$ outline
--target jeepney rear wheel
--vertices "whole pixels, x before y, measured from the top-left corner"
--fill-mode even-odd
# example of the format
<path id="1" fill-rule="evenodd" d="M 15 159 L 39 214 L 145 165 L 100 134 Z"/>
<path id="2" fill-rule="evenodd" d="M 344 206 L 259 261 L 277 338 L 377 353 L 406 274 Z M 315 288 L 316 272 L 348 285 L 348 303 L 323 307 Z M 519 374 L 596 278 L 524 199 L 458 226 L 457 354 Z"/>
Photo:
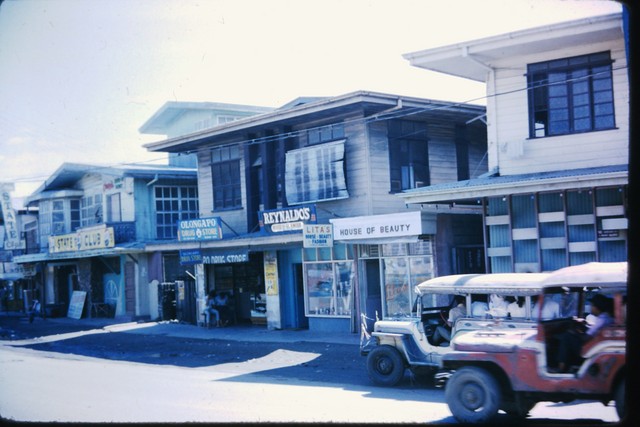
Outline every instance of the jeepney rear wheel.
<path id="1" fill-rule="evenodd" d="M 388 345 L 383 345 L 374 348 L 367 357 L 367 369 L 369 377 L 376 385 L 385 386 L 393 386 L 399 383 L 404 375 L 405 368 L 403 358 L 397 349 Z"/>
<path id="2" fill-rule="evenodd" d="M 501 394 L 499 386 L 496 380 L 490 373 L 483 369 L 476 367 L 464 367 L 454 373 L 448 381 L 445 388 L 445 399 L 451 412 L 458 421 L 465 423 L 483 423 L 489 421 L 497 415 L 500 406 L 501 398 Z"/>

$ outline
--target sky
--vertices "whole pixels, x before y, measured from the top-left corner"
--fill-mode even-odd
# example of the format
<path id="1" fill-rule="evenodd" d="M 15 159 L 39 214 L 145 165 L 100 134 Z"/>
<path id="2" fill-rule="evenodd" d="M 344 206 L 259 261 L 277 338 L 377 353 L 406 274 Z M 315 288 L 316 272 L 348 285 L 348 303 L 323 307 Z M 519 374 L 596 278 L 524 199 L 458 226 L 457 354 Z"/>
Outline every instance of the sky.
<path id="1" fill-rule="evenodd" d="M 621 4 L 613 0 L 151 0 L 0 0 L 0 182 L 15 183 L 14 198 L 19 199 L 35 191 L 64 162 L 110 165 L 129 163 L 166 163 L 166 154 L 147 151 L 142 144 L 164 140 L 164 135 L 140 135 L 139 128 L 167 101 L 196 101 L 279 107 L 300 96 L 336 96 L 360 90 L 484 105 L 485 85 L 409 66 L 402 54 L 554 23 L 622 11 Z"/>

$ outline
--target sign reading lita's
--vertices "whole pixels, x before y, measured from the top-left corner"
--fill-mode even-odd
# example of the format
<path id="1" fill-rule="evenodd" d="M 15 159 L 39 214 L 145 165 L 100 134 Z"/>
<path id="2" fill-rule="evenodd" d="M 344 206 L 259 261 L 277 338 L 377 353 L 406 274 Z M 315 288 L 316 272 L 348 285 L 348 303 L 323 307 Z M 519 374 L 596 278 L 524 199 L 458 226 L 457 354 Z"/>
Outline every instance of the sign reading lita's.
<path id="1" fill-rule="evenodd" d="M 219 217 L 211 217 L 207 218 L 203 218 L 178 221 L 178 241 L 191 241 L 214 240 L 222 239 L 222 232 L 221 221 Z"/>
<path id="2" fill-rule="evenodd" d="M 266 211 L 258 211 L 259 221 L 261 229 L 268 233 L 297 232 L 302 232 L 305 223 L 317 223 L 316 210 L 315 205 L 298 205 L 298 206 Z"/>

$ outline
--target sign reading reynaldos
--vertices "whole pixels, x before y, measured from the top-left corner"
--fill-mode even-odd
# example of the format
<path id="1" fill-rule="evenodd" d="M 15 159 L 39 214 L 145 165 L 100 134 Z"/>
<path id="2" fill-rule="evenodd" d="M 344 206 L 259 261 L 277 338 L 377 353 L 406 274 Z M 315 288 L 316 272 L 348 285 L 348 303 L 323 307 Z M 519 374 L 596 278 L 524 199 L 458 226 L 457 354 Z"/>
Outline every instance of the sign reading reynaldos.
<path id="1" fill-rule="evenodd" d="M 219 217 L 210 217 L 204 218 L 178 221 L 178 241 L 190 241 L 217 240 L 222 239 L 222 232 L 221 221 Z"/>

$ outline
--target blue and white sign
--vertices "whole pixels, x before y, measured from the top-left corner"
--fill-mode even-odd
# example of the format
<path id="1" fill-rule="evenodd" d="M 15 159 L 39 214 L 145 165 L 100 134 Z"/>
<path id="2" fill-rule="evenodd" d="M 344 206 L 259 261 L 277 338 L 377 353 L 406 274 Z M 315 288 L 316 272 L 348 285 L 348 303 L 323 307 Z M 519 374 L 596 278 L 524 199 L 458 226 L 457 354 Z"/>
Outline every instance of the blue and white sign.
<path id="1" fill-rule="evenodd" d="M 304 224 L 317 222 L 315 205 L 304 205 L 285 208 L 275 210 L 259 211 L 258 216 L 261 229 L 271 234 L 275 234 L 285 232 L 300 232 L 304 229 Z"/>
<path id="2" fill-rule="evenodd" d="M 191 249 L 187 250 L 179 250 L 180 265 L 190 265 L 201 264 L 203 263 L 202 259 L 202 255 L 200 249 Z"/>
<path id="3" fill-rule="evenodd" d="M 220 217 L 211 217 L 207 218 L 203 218 L 178 221 L 178 240 L 186 242 L 192 241 L 215 240 L 219 240 L 223 238 L 221 222 Z"/>

